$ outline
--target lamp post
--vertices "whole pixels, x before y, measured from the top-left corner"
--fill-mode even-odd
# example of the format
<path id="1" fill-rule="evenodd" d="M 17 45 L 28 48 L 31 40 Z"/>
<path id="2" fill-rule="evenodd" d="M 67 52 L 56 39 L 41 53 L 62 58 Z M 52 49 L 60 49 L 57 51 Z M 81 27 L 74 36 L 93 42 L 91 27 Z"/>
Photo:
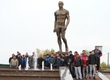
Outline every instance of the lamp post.
<path id="1" fill-rule="evenodd" d="M 107 64 L 109 68 L 109 53 L 108 51 L 108 55 Z"/>

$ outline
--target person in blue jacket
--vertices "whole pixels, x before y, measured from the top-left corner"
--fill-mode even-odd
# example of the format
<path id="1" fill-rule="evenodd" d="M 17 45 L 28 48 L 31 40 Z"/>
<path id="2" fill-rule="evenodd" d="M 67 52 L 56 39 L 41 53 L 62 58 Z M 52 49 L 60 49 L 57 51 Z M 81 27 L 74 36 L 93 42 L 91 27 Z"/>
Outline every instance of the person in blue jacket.
<path id="1" fill-rule="evenodd" d="M 49 68 L 50 66 L 49 62 L 50 58 L 49 54 L 48 53 L 44 59 L 44 64 L 46 68 Z"/>
<path id="2" fill-rule="evenodd" d="M 26 58 L 24 54 L 22 57 L 22 66 L 21 64 L 22 68 L 24 68 L 26 67 Z"/>

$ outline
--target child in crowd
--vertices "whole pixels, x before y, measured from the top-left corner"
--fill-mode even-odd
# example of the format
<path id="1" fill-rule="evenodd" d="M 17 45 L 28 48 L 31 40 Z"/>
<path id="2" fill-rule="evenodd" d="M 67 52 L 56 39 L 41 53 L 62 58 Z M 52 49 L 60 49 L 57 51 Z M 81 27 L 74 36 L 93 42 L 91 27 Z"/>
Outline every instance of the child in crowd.
<path id="1" fill-rule="evenodd" d="M 94 53 L 94 51 L 93 51 L 91 52 L 90 53 L 89 58 L 88 63 L 89 61 L 90 73 L 90 78 L 92 78 L 92 76 L 95 80 L 95 67 L 97 63 L 97 58 Z M 92 72 L 93 70 L 93 74 Z"/>

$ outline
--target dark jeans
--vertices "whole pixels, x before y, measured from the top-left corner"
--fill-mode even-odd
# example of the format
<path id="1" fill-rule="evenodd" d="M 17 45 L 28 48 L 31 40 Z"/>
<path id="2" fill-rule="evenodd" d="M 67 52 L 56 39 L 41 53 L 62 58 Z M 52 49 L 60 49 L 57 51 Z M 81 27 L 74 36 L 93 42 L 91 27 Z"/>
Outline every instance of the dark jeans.
<path id="1" fill-rule="evenodd" d="M 44 61 L 44 66 L 49 68 L 50 66 L 49 62 L 48 61 Z"/>
<path id="2" fill-rule="evenodd" d="M 77 77 L 76 76 L 75 73 L 75 69 L 70 63 L 69 68 L 70 72 L 73 78 Z"/>
<path id="3" fill-rule="evenodd" d="M 16 64 L 15 66 L 11 66 L 11 68 L 17 68 Z"/>
<path id="4" fill-rule="evenodd" d="M 97 57 L 97 70 L 101 69 L 100 68 L 100 59 L 101 58 Z"/>

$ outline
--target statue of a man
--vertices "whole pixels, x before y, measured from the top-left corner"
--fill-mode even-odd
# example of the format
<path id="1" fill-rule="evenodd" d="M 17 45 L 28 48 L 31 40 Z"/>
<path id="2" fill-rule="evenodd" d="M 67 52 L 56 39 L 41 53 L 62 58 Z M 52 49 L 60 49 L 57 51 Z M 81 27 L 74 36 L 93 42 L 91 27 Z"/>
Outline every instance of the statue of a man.
<path id="1" fill-rule="evenodd" d="M 54 32 L 56 32 L 58 44 L 59 46 L 59 52 L 62 52 L 62 46 L 61 37 L 65 45 L 65 51 L 68 52 L 68 46 L 67 41 L 65 37 L 65 33 L 68 25 L 70 21 L 69 11 L 63 8 L 64 3 L 61 1 L 59 1 L 58 6 L 59 6 L 59 10 L 57 10 L 54 14 L 55 18 L 54 27 Z M 67 21 L 66 22 L 66 20 L 67 20 Z"/>

